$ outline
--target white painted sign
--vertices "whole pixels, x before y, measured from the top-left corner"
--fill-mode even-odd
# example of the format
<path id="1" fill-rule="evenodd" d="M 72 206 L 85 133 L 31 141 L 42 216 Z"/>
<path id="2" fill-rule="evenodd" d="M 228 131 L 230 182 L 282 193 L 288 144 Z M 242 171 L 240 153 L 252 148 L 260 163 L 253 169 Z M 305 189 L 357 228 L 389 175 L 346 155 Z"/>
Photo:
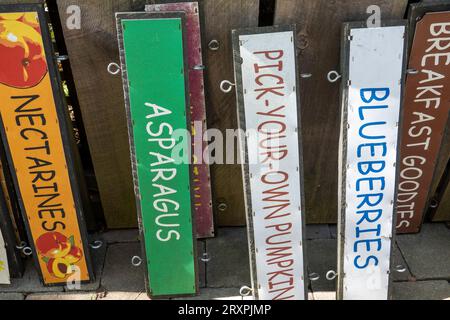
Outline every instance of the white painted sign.
<path id="1" fill-rule="evenodd" d="M 251 195 L 251 202 L 247 206 L 253 222 L 249 241 L 254 241 L 254 256 L 252 270 L 256 274 L 254 286 L 257 291 L 257 298 L 263 300 L 304 300 L 305 295 L 302 209 L 299 149 L 297 111 L 296 59 L 293 40 L 294 34 L 291 30 L 281 32 L 239 35 L 239 49 L 242 60 L 241 68 L 242 84 L 238 85 L 241 94 L 239 108 L 244 108 L 245 120 L 241 118 L 241 127 L 246 127 L 246 151 L 249 165 L 245 167 L 244 174 L 249 180 L 245 191 Z"/>
<path id="2" fill-rule="evenodd" d="M 343 299 L 353 299 L 383 300 L 388 299 L 390 266 L 392 243 L 396 186 L 399 120 L 401 101 L 405 32 L 405 26 L 391 26 L 376 28 L 350 28 L 348 88 L 348 99 L 343 111 L 343 128 L 344 136 L 340 141 L 347 141 L 343 148 L 344 173 L 340 201 L 345 203 L 342 215 L 344 231 L 345 237 L 340 258 L 341 267 L 340 280 Z"/>
<path id="3" fill-rule="evenodd" d="M 8 263 L 7 254 L 5 244 L 2 234 L 0 230 L 0 284 L 10 284 L 10 277 Z"/>

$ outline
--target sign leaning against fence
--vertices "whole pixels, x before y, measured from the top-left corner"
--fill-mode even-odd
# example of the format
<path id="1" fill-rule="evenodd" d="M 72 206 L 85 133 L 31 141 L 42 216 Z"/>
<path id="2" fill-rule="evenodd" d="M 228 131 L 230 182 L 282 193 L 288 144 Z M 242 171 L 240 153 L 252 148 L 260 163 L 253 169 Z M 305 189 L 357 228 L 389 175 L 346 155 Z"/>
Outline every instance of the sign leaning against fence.
<path id="1" fill-rule="evenodd" d="M 0 98 L 1 132 L 21 208 L 29 235 L 36 262 L 40 270 L 42 280 L 46 285 L 65 284 L 69 281 L 78 281 L 85 282 L 93 280 L 85 227 L 82 213 L 84 209 L 80 199 L 79 186 L 75 171 L 72 133 L 69 129 L 67 109 L 65 104 L 47 22 L 43 5 L 0 5 Z"/>
<path id="2" fill-rule="evenodd" d="M 21 252 L 17 249 L 23 245 L 16 233 L 17 230 L 14 216 L 9 215 L 12 213 L 8 210 L 12 209 L 10 205 L 13 199 L 8 198 L 5 193 L 5 189 L 0 188 L 0 240 L 3 244 L 4 247 L 0 246 L 0 252 L 4 249 L 7 251 L 0 253 L 0 284 L 2 276 L 1 277 L 2 270 L 6 275 L 6 271 L 9 271 L 9 278 L 22 278 L 24 269 Z M 0 172 L 0 176 L 3 178 L 2 172 Z M 6 256 L 3 255 L 5 252 Z"/>
<path id="3" fill-rule="evenodd" d="M 445 12 L 430 12 L 417 19 L 414 38 L 412 45 L 408 69 L 414 71 L 407 76 L 403 118 L 404 123 L 402 137 L 402 154 L 399 185 L 399 192 L 397 202 L 397 233 L 412 233 L 419 232 L 427 207 L 430 190 L 438 156 L 445 131 L 450 108 L 450 84 L 448 80 L 450 69 L 447 58 L 450 51 L 448 47 L 448 36 L 450 32 L 450 11 Z"/>
<path id="4" fill-rule="evenodd" d="M 10 276 L 9 271 L 8 260 L 4 239 L 1 230 L 0 231 L 0 284 L 10 284 Z"/>
<path id="5" fill-rule="evenodd" d="M 353 23 L 344 25 L 344 41 L 342 55 L 342 109 L 340 166 L 339 219 L 338 298 L 349 300 L 367 299 L 372 300 L 384 300 L 389 298 L 391 258 L 395 223 L 395 206 L 399 149 L 398 145 L 405 53 L 406 26 L 402 21 L 375 28 L 368 28 L 363 24 Z"/>
<path id="6" fill-rule="evenodd" d="M 197 293 L 196 265 L 192 213 L 189 158 L 191 154 L 188 133 L 190 127 L 187 88 L 187 69 L 185 65 L 183 33 L 184 33 L 184 13 L 157 14 L 153 13 L 119 13 L 116 14 L 129 132 L 135 190 L 143 248 L 147 270 L 146 282 L 149 295 L 153 297 L 161 297 L 185 295 L 193 295 Z M 182 150 L 176 150 L 180 145 Z"/>
<path id="7" fill-rule="evenodd" d="M 204 69 L 202 55 L 201 33 L 198 2 L 182 2 L 178 3 L 169 3 L 150 5 L 146 5 L 146 11 L 151 12 L 185 12 L 186 16 L 186 43 L 189 72 L 189 89 L 193 143 L 192 188 L 194 196 L 195 223 L 197 238 L 207 238 L 214 237 L 214 224 L 212 206 L 212 200 L 209 165 L 205 161 L 203 154 L 207 147 L 207 143 L 204 138 L 207 129 L 206 118 L 206 112 L 204 86 Z"/>
<path id="8" fill-rule="evenodd" d="M 299 115 L 298 75 L 296 63 L 295 27 L 288 26 L 237 30 L 233 30 L 233 42 L 239 123 L 241 129 L 247 132 L 240 132 L 240 146 L 241 158 L 245 160 L 243 168 L 249 240 L 253 294 L 256 299 L 269 300 L 306 299 L 304 248 L 303 234 L 304 204 L 302 177 L 302 163 Z"/>

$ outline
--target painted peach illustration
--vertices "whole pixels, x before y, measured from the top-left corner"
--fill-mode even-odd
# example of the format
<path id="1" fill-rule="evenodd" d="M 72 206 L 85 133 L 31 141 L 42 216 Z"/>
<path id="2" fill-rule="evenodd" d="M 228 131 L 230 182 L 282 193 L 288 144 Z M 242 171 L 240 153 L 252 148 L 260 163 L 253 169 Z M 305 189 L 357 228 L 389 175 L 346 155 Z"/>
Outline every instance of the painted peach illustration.
<path id="1" fill-rule="evenodd" d="M 65 259 L 63 258 L 56 258 L 54 259 L 50 259 L 47 263 L 47 268 L 48 272 L 58 278 L 63 279 L 74 272 L 71 264 Z"/>
<path id="2" fill-rule="evenodd" d="M 47 66 L 42 39 L 38 31 L 28 24 L 21 21 L 9 20 L 0 20 L 0 83 L 17 88 L 29 88 L 38 84 L 43 78 L 47 72 Z M 27 19 L 33 19 L 30 17 Z"/>
<path id="3" fill-rule="evenodd" d="M 45 234 L 44 234 L 39 237 L 36 242 L 36 246 L 39 253 L 43 256 L 51 259 L 62 258 L 68 255 L 72 248 L 72 246 L 68 240 L 67 237 L 57 232 L 50 232 Z"/>
<path id="4" fill-rule="evenodd" d="M 72 264 L 76 263 L 81 260 L 82 256 L 83 256 L 82 253 L 81 249 L 73 245 L 70 251 L 67 256 L 64 257 L 65 260 Z"/>
<path id="5" fill-rule="evenodd" d="M 0 21 L 3 20 L 7 20 L 20 21 L 31 26 L 32 27 L 37 31 L 40 33 L 40 26 L 37 13 L 28 13 L 22 12 L 24 13 L 10 13 L 0 14 Z"/>

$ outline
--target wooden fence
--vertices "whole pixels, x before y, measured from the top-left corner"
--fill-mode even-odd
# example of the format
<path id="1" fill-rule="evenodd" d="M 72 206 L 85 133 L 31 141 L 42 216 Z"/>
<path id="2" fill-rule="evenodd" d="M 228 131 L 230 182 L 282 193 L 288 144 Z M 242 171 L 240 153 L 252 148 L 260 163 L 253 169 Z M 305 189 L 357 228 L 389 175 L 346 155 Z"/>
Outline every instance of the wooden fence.
<path id="1" fill-rule="evenodd" d="M 234 94 L 223 94 L 218 87 L 223 79 L 233 80 L 231 29 L 257 26 L 261 24 L 260 10 L 266 16 L 271 14 L 274 25 L 297 23 L 298 54 L 300 73 L 311 73 L 312 77 L 301 81 L 301 102 L 303 135 L 306 205 L 306 223 L 337 223 L 338 146 L 340 114 L 339 85 L 329 83 L 326 79 L 327 71 L 339 69 L 341 24 L 345 22 L 366 20 L 369 15 L 366 11 L 371 4 L 381 7 L 382 19 L 403 19 L 406 13 L 408 0 L 243 0 L 200 0 L 203 31 L 203 50 L 205 66 L 208 127 L 223 130 L 237 128 L 236 105 Z M 68 55 L 78 102 L 77 109 L 83 122 L 106 222 L 108 228 L 128 228 L 137 226 L 122 85 L 120 77 L 113 77 L 105 70 L 109 63 L 119 61 L 115 22 L 115 12 L 143 11 L 145 4 L 174 1 L 114 0 L 47 0 L 48 6 L 59 14 L 62 36 Z M 212 165 L 211 172 L 215 216 L 219 226 L 245 226 L 244 199 L 241 166 L 231 165 Z M 434 195 L 447 167 L 450 145 L 448 132 L 433 182 Z M 68 8 L 75 5 L 81 9 L 81 29 L 70 29 L 66 22 L 72 13 Z M 435 217 L 438 221 L 450 219 L 450 205 L 443 202 L 444 210 Z M 220 45 L 217 51 L 207 47 L 214 39 Z"/>

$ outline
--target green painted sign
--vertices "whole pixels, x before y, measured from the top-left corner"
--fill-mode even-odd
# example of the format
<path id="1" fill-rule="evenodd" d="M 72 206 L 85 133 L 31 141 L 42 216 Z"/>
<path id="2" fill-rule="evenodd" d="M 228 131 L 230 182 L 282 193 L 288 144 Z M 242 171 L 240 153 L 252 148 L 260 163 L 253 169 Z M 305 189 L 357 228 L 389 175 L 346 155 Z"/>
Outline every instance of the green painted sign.
<path id="1" fill-rule="evenodd" d="M 141 218 L 141 230 L 144 240 L 144 249 L 147 263 L 149 296 L 161 297 L 196 294 L 197 288 L 196 265 L 192 216 L 192 201 L 191 197 L 188 131 L 189 127 L 185 64 L 183 42 L 183 17 L 162 18 L 158 15 L 146 13 L 134 13 L 132 14 L 117 14 L 119 30 L 119 39 L 122 55 L 121 59 L 127 105 L 134 177 L 137 202 Z"/>

